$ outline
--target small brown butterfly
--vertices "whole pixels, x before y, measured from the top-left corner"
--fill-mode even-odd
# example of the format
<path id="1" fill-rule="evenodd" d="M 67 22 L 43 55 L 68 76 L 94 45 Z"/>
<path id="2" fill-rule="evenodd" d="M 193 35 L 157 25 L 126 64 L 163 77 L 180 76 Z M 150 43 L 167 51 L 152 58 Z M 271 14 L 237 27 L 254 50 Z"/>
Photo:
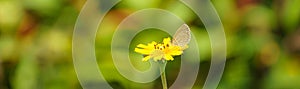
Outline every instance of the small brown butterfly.
<path id="1" fill-rule="evenodd" d="M 183 24 L 183 25 L 179 27 L 179 28 L 174 35 L 172 40 L 172 44 L 175 45 L 179 46 L 184 48 L 190 41 L 191 37 L 191 35 L 190 31 L 191 33 L 190 29 L 187 24 Z"/>

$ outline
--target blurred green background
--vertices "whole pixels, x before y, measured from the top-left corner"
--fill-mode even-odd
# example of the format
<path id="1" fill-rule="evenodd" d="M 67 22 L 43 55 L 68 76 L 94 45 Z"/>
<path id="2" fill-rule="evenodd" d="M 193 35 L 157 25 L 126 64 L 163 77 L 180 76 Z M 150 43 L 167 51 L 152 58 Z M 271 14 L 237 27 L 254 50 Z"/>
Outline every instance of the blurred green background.
<path id="1" fill-rule="evenodd" d="M 227 41 L 227 59 L 225 69 L 221 80 L 218 87 L 220 89 L 300 89 L 300 4 L 300 0 L 212 0 L 212 2 L 218 12 L 224 27 Z M 72 36 L 75 22 L 85 2 L 84 0 L 0 0 L 0 89 L 82 89 L 77 79 L 73 64 L 72 55 Z M 206 78 L 210 65 L 210 41 L 206 30 L 200 19 L 190 9 L 180 2 L 173 0 L 124 0 L 112 9 L 105 17 L 99 29 L 105 29 L 101 33 L 106 35 L 97 36 L 96 41 L 96 53 L 99 66 L 105 78 L 113 88 L 120 89 L 133 89 L 137 88 L 150 89 L 156 89 L 161 88 L 161 83 L 159 78 L 152 82 L 148 83 L 135 83 L 121 76 L 114 67 L 111 56 L 110 49 L 110 44 L 114 30 L 123 19 L 136 11 L 148 8 L 158 8 L 168 10 L 181 18 L 189 25 L 197 40 L 199 47 L 201 57 L 200 68 L 196 83 L 194 85 L 195 89 L 202 88 Z M 148 29 L 138 34 L 133 41 L 131 48 L 134 48 L 138 40 L 144 40 L 148 41 L 152 39 L 159 41 L 168 34 L 156 29 Z M 176 80 L 180 65 L 179 57 L 175 57 L 175 61 L 169 63 L 167 67 L 167 77 L 169 86 Z M 137 68 L 142 70 L 148 68 L 149 64 L 142 65 L 139 62 L 133 63 Z M 147 37 L 143 36 L 147 33 Z M 161 36 L 157 37 L 158 33 Z"/>

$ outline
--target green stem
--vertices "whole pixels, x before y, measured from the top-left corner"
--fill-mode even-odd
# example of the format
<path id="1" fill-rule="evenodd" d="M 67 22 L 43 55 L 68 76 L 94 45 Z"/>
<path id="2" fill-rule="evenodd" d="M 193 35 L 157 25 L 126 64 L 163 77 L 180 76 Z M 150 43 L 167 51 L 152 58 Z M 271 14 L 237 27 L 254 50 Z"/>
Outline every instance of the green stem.
<path id="1" fill-rule="evenodd" d="M 160 65 L 161 78 L 162 82 L 163 89 L 167 89 L 167 84 L 165 70 L 166 63 L 166 62 L 162 64 L 164 65 Z"/>

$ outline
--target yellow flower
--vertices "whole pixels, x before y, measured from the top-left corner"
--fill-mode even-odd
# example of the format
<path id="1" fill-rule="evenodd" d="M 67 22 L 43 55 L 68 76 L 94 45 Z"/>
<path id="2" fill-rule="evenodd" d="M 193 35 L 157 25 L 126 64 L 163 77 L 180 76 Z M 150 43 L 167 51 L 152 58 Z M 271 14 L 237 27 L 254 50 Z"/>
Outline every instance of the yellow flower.
<path id="1" fill-rule="evenodd" d="M 152 58 L 153 58 L 154 61 L 163 60 L 168 60 L 166 61 L 173 60 L 174 60 L 173 56 L 181 55 L 182 54 L 184 49 L 188 47 L 186 46 L 183 48 L 179 46 L 175 45 L 172 44 L 170 38 L 168 37 L 169 38 L 164 38 L 163 43 L 161 44 L 159 44 L 154 41 L 150 43 L 149 43 L 146 45 L 142 44 L 138 44 L 137 47 L 136 49 L 135 47 L 135 52 L 140 53 L 145 55 L 143 59 L 141 60 L 143 61 L 147 61 Z"/>

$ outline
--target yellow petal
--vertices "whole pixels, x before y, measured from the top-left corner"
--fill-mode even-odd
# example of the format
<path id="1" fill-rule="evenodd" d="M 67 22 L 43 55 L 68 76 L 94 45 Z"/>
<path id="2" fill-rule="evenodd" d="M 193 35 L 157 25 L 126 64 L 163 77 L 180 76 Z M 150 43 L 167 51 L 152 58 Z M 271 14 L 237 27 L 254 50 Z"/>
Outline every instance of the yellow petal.
<path id="1" fill-rule="evenodd" d="M 147 56 L 143 58 L 142 61 L 147 61 L 152 57 L 149 56 Z"/>
<path id="2" fill-rule="evenodd" d="M 165 44 L 169 44 L 171 41 L 172 40 L 168 37 L 169 38 L 164 38 L 163 43 Z"/>
<path id="3" fill-rule="evenodd" d="M 165 55 L 165 59 L 168 61 L 169 60 L 174 60 L 174 58 L 170 55 Z"/>
<path id="4" fill-rule="evenodd" d="M 181 50 L 184 50 L 188 48 L 188 45 L 186 45 L 182 47 Z"/>
<path id="5" fill-rule="evenodd" d="M 144 49 L 135 48 L 135 52 L 138 52 L 139 53 L 148 55 L 149 54 L 153 51 L 152 50 L 148 50 Z"/>
<path id="6" fill-rule="evenodd" d="M 147 45 L 153 45 L 158 44 L 154 41 L 153 41 L 149 44 Z"/>
<path id="7" fill-rule="evenodd" d="M 142 48 L 146 48 L 149 47 L 143 44 L 139 44 L 136 46 Z"/>
<path id="8" fill-rule="evenodd" d="M 168 53 L 170 55 L 180 55 L 184 52 L 182 51 L 173 51 Z"/>

